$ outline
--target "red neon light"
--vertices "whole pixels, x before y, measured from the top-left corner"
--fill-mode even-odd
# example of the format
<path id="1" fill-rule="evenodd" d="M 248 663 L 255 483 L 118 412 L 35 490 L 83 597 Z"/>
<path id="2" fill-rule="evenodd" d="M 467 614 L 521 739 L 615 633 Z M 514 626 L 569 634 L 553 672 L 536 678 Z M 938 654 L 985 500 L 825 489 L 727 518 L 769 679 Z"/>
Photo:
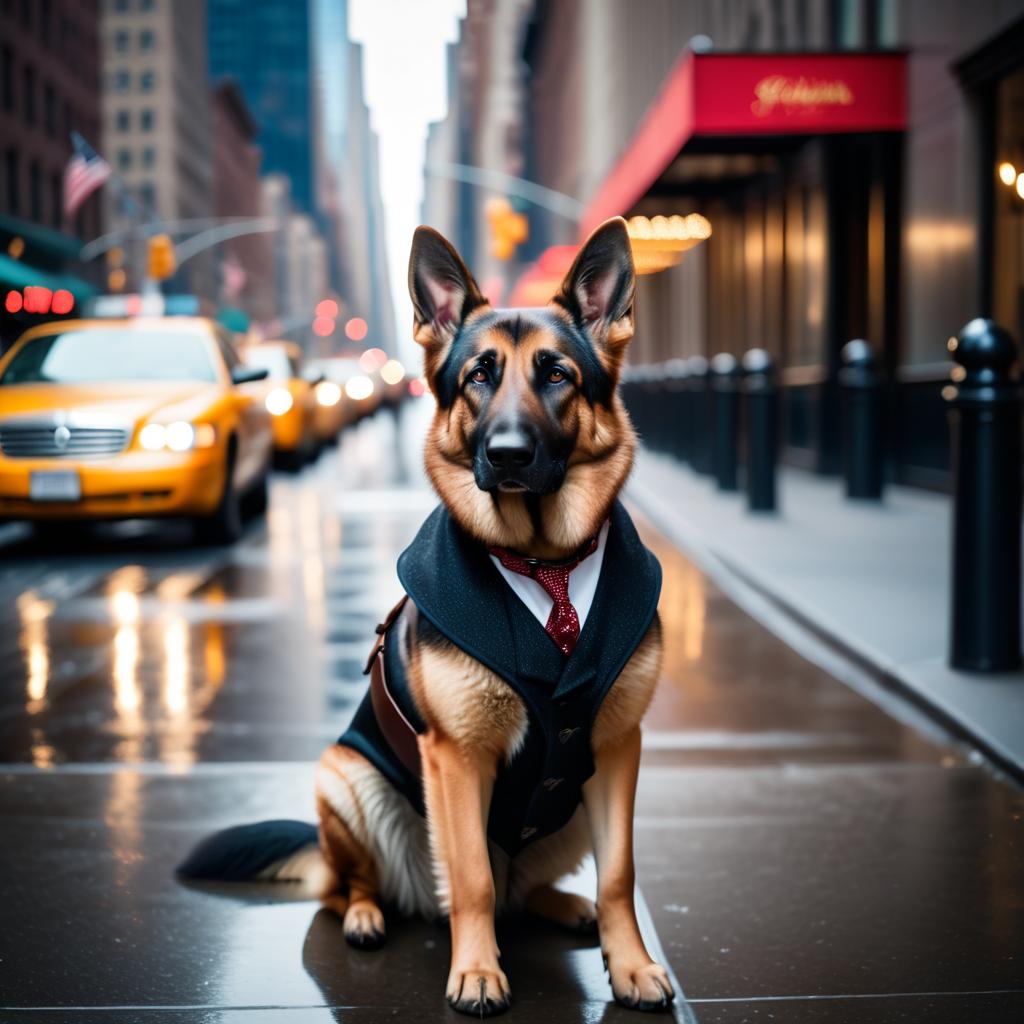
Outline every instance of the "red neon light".
<path id="1" fill-rule="evenodd" d="M 50 312 L 52 293 L 50 289 L 40 286 L 29 286 L 24 289 L 24 310 L 28 313 L 44 314 Z"/>
<path id="2" fill-rule="evenodd" d="M 23 304 L 22 294 L 16 290 L 9 290 L 5 298 L 5 308 L 8 313 L 15 314 L 22 310 Z"/>
<path id="3" fill-rule="evenodd" d="M 54 292 L 52 297 L 51 310 L 54 314 L 63 315 L 68 313 L 74 308 L 74 296 L 69 290 L 61 289 Z"/>
<path id="4" fill-rule="evenodd" d="M 331 299 L 325 299 L 318 303 L 315 309 L 315 315 L 319 318 L 336 318 L 339 310 L 337 302 Z"/>

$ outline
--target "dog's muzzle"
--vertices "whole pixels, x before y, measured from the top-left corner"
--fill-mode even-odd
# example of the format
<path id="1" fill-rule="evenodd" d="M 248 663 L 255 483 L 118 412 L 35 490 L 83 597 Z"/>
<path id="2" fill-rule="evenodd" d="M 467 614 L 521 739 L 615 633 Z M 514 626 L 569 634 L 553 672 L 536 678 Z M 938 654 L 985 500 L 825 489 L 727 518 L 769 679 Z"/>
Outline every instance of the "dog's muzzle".
<path id="1" fill-rule="evenodd" d="M 474 474 L 478 488 L 489 492 L 551 494 L 561 486 L 565 475 L 565 461 L 552 458 L 543 443 L 524 429 L 517 427 L 501 427 L 491 431 L 479 446 L 474 463 Z"/>

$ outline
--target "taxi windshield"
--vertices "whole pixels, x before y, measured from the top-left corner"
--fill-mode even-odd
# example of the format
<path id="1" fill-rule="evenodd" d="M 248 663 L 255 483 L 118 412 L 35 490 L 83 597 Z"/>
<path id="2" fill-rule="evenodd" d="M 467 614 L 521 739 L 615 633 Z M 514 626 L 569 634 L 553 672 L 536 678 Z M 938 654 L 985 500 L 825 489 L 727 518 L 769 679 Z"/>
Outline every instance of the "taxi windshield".
<path id="1" fill-rule="evenodd" d="M 211 358 L 209 340 L 197 332 L 91 328 L 83 328 L 31 339 L 19 349 L 0 378 L 0 384 L 55 383 L 65 384 L 124 381 L 182 381 L 217 382 L 217 374 Z"/>
<path id="2" fill-rule="evenodd" d="M 283 348 L 270 346 L 259 346 L 249 348 L 243 352 L 243 360 L 250 367 L 262 369 L 267 369 L 269 378 L 283 380 L 296 375 L 295 369 L 292 365 L 287 353 Z"/>

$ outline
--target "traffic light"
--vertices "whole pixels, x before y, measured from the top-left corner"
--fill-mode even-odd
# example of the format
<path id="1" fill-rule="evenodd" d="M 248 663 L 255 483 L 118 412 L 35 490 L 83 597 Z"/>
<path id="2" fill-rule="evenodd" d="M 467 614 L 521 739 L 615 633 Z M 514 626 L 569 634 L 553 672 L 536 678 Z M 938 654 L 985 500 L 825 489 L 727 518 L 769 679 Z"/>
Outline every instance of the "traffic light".
<path id="1" fill-rule="evenodd" d="M 148 241 L 148 277 L 153 280 L 159 281 L 167 279 L 173 275 L 177 266 L 176 256 L 173 242 L 168 234 L 158 234 L 151 237 Z"/>
<path id="2" fill-rule="evenodd" d="M 523 214 L 515 211 L 508 199 L 495 197 L 487 201 L 485 211 L 489 224 L 491 236 L 491 253 L 498 260 L 507 261 L 513 258 L 517 246 L 529 238 L 529 227 L 527 217 Z"/>

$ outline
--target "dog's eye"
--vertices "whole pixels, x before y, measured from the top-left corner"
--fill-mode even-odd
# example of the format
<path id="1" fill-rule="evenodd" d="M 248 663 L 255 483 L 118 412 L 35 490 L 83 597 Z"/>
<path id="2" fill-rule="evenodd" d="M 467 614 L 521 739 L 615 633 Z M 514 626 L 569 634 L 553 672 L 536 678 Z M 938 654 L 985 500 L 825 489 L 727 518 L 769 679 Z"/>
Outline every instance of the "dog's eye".
<path id="1" fill-rule="evenodd" d="M 565 371 L 559 367 L 555 367 L 549 371 L 547 378 L 548 383 L 555 384 L 561 383 L 567 379 L 567 375 Z"/>
<path id="2" fill-rule="evenodd" d="M 490 379 L 488 371 L 483 367 L 478 367 L 473 370 L 469 376 L 469 380 L 475 383 L 487 383 Z"/>

